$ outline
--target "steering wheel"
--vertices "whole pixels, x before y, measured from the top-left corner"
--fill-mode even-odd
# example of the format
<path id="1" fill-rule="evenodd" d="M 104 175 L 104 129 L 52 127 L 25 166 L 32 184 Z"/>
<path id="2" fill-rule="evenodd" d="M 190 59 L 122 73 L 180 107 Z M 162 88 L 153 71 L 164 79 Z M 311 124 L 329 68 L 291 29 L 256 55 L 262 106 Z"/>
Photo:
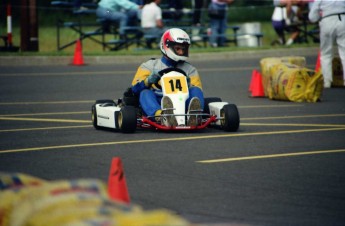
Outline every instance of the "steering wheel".
<path id="1" fill-rule="evenodd" d="M 160 75 L 161 78 L 164 74 L 171 72 L 171 71 L 175 71 L 180 73 L 184 75 L 185 76 L 187 76 L 186 72 L 183 70 L 179 68 L 169 68 L 171 67 L 163 69 L 157 73 Z"/>
<path id="2" fill-rule="evenodd" d="M 173 71 L 179 72 L 180 73 L 187 77 L 187 75 L 185 71 L 179 68 L 169 68 L 171 67 L 163 69 L 162 70 L 158 72 L 159 77 L 161 78 L 163 75 Z M 161 85 L 159 84 L 159 80 L 154 84 L 158 89 L 162 89 Z"/>

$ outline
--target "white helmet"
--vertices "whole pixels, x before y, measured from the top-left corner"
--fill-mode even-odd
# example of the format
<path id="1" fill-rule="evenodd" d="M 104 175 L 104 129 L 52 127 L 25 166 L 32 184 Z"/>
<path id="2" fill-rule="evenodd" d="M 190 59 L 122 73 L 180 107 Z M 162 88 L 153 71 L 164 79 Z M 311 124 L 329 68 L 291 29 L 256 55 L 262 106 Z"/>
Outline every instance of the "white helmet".
<path id="1" fill-rule="evenodd" d="M 191 41 L 190 43 L 190 38 L 188 34 L 184 31 L 182 29 L 176 28 L 172 28 L 168 30 L 162 35 L 160 46 L 162 53 L 172 60 L 176 62 L 181 61 L 185 61 L 188 57 L 189 48 Z M 185 50 L 183 54 L 181 55 L 177 54 L 173 46 L 177 44 L 183 45 L 185 46 Z"/>

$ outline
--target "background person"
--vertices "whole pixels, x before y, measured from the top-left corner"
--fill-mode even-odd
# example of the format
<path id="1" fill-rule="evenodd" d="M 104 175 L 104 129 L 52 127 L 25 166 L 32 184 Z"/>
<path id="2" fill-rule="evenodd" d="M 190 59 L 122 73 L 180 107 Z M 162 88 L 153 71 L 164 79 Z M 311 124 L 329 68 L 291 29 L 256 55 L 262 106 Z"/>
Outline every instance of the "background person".
<path id="1" fill-rule="evenodd" d="M 299 19 L 299 12 L 306 6 L 306 2 L 302 0 L 282 0 L 278 1 L 274 1 L 275 7 L 271 18 L 272 20 L 272 25 L 275 31 L 278 36 L 278 40 L 272 42 L 272 45 L 276 44 L 285 45 L 289 45 L 293 44 L 298 37 L 300 32 L 294 24 L 298 23 Z M 291 33 L 290 37 L 286 41 L 285 35 L 285 31 Z"/>
<path id="2" fill-rule="evenodd" d="M 141 26 L 145 35 L 149 35 L 153 37 L 161 37 L 164 32 L 164 24 L 162 20 L 162 11 L 159 5 L 161 1 L 162 0 L 148 0 L 149 3 L 145 5 L 144 6 L 141 13 Z M 151 42 L 156 39 L 151 40 L 147 40 L 147 47 L 152 49 Z"/>
<path id="3" fill-rule="evenodd" d="M 345 80 L 345 1 L 327 1 L 315 0 L 309 13 L 308 17 L 311 22 L 315 22 L 319 21 L 320 33 L 320 51 L 321 59 L 320 57 L 322 71 L 324 80 L 324 88 L 330 88 L 333 80 L 332 75 L 333 45 L 336 43 L 338 47 L 339 56 L 340 56 L 344 73 L 343 76 L 343 80 Z"/>
<path id="4" fill-rule="evenodd" d="M 203 39 L 198 35 L 200 34 L 201 20 L 202 10 L 204 2 L 204 0 L 192 0 L 193 14 L 192 16 L 192 20 L 193 26 L 196 27 L 192 29 L 192 40 L 195 41 L 199 41 Z"/>
<path id="5" fill-rule="evenodd" d="M 96 14 L 99 18 L 104 19 L 107 21 L 120 23 L 119 24 L 119 30 L 120 38 L 123 38 L 125 34 L 125 27 L 135 25 L 138 21 L 138 17 L 140 6 L 137 4 L 131 1 L 127 0 L 101 0 L 98 4 L 98 8 L 96 10 Z"/>
<path id="6" fill-rule="evenodd" d="M 192 22 L 194 26 L 200 26 L 201 24 L 201 15 L 204 2 L 204 0 L 192 0 L 193 11 Z"/>
<path id="7" fill-rule="evenodd" d="M 227 5 L 232 3 L 235 0 L 212 0 L 212 1 L 209 5 L 208 9 L 208 13 L 210 20 L 211 33 L 209 39 L 210 45 L 213 47 L 224 46 L 226 41 L 226 37 L 227 21 Z"/>
<path id="8" fill-rule="evenodd" d="M 285 36 L 285 20 L 287 16 L 286 13 L 286 7 L 282 6 L 275 6 L 273 12 L 271 19 L 272 21 L 272 25 L 275 31 L 278 36 L 278 40 L 274 40 L 276 41 L 272 42 L 272 45 L 279 44 L 279 45 L 283 45 L 286 43 Z"/>

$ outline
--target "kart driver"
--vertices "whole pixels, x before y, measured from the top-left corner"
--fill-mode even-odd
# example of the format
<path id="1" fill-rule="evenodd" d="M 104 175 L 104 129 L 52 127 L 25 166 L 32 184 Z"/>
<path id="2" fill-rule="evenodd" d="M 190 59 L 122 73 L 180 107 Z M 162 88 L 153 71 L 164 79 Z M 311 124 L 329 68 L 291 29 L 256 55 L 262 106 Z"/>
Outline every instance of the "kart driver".
<path id="1" fill-rule="evenodd" d="M 162 35 L 160 43 L 160 48 L 163 55 L 160 59 L 151 59 L 141 64 L 138 69 L 132 82 L 132 90 L 134 94 L 139 95 L 139 102 L 145 114 L 149 116 L 155 116 L 156 121 L 164 124 L 168 126 L 177 126 L 177 122 L 174 116 L 168 116 L 162 119 L 160 116 L 162 114 L 161 103 L 162 100 L 163 109 L 165 114 L 173 114 L 173 104 L 170 98 L 166 96 L 162 97 L 162 92 L 158 84 L 160 77 L 157 72 L 167 68 L 177 68 L 181 69 L 186 73 L 189 93 L 189 97 L 186 102 L 186 106 L 188 110 L 187 114 L 204 108 L 204 100 L 201 81 L 198 72 L 195 67 L 194 67 L 186 61 L 189 55 L 190 38 L 186 32 L 178 28 L 173 28 L 168 30 Z M 197 116 L 189 116 L 187 124 L 189 126 L 197 126 Z"/>

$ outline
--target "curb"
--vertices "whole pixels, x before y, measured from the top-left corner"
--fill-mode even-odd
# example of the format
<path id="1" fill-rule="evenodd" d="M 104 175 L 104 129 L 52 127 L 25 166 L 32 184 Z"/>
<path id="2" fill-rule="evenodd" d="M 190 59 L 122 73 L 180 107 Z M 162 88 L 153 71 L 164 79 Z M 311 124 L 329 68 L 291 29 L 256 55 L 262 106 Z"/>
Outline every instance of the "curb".
<path id="1" fill-rule="evenodd" d="M 317 56 L 320 47 L 306 47 L 304 48 L 293 48 L 279 49 L 257 50 L 251 50 L 224 52 L 200 53 L 190 54 L 192 58 L 190 61 L 206 61 L 224 59 L 241 59 L 248 58 L 246 59 L 262 57 L 263 58 L 270 57 L 295 56 Z M 62 65 L 72 65 L 73 60 L 73 56 L 0 56 L 0 66 L 31 66 Z M 86 65 L 97 65 L 118 64 L 122 64 L 132 62 L 141 62 L 145 61 L 149 58 L 154 57 L 160 57 L 160 55 L 154 56 L 150 56 L 145 55 L 141 56 L 84 56 L 84 61 Z"/>

